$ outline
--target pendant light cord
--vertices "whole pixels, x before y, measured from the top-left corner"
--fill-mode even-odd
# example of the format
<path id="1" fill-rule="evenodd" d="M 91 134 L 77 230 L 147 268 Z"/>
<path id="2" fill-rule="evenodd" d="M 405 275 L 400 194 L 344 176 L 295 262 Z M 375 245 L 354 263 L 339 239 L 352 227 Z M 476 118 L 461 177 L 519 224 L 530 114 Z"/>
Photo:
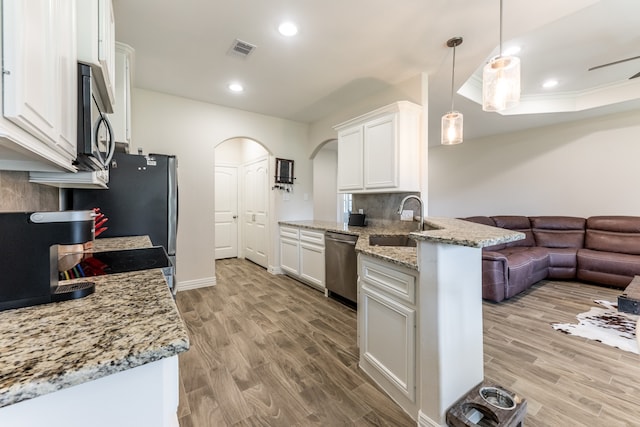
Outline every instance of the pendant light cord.
<path id="1" fill-rule="evenodd" d="M 454 91 L 454 86 L 455 66 L 455 60 L 456 46 L 454 43 L 453 50 L 453 63 L 452 68 L 451 89 L 451 110 L 449 111 L 454 111 L 454 97 L 453 99 Z"/>
<path id="2" fill-rule="evenodd" d="M 502 57 L 503 53 L 503 35 L 502 37 L 503 29 L 503 0 L 500 0 L 500 13 L 499 18 L 500 22 L 499 31 L 500 32 L 499 37 L 499 57 Z"/>

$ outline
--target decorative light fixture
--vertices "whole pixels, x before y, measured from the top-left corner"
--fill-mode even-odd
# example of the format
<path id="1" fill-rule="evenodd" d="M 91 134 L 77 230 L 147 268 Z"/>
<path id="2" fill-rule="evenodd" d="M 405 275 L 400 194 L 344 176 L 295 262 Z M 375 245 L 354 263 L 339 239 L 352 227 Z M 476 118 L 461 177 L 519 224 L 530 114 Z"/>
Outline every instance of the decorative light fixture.
<path id="1" fill-rule="evenodd" d="M 516 106 L 520 100 L 520 58 L 513 56 L 503 56 L 502 39 L 502 0 L 500 0 L 500 36 L 499 55 L 493 58 L 484 66 L 483 73 L 483 105 L 482 107 L 484 111 L 501 111 Z"/>
<path id="2" fill-rule="evenodd" d="M 441 145 L 454 145 L 463 142 L 463 115 L 459 112 L 454 110 L 454 88 L 455 66 L 455 48 L 464 42 L 462 37 L 455 37 L 447 40 L 447 46 L 453 49 L 453 59 L 451 85 L 451 110 L 442 116 L 441 123 Z"/>

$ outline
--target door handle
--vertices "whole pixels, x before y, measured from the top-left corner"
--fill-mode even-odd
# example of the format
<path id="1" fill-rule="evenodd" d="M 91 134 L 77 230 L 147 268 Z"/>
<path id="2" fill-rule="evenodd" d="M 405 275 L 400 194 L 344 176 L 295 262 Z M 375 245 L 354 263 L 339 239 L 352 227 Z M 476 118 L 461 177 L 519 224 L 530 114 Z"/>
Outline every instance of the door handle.
<path id="1" fill-rule="evenodd" d="M 255 222 L 256 218 L 255 214 L 252 214 L 252 222 Z"/>
<path id="2" fill-rule="evenodd" d="M 237 215 L 233 215 L 232 217 L 233 219 L 237 219 Z"/>

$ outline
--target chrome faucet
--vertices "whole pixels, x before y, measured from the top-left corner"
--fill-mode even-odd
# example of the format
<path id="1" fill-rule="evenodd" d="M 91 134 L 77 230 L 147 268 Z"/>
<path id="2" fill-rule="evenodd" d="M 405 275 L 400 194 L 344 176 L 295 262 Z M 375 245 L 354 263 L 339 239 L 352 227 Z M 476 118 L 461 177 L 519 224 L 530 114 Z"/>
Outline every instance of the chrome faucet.
<path id="1" fill-rule="evenodd" d="M 400 204 L 400 206 L 398 209 L 397 214 L 401 215 L 404 208 L 405 202 L 410 199 L 415 199 L 419 203 L 420 209 L 420 214 L 419 231 L 423 231 L 424 225 L 424 206 L 423 202 L 419 196 L 413 195 L 409 195 L 405 197 L 404 197 Z"/>

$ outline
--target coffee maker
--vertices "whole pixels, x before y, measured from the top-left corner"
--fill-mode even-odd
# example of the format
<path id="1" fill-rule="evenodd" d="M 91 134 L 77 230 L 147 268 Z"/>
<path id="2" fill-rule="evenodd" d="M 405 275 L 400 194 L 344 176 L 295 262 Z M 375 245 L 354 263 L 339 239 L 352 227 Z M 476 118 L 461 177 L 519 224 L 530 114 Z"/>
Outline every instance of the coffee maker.
<path id="1" fill-rule="evenodd" d="M 60 245 L 85 244 L 94 240 L 94 211 L 24 212 L 0 213 L 0 243 L 4 246 L 0 258 L 0 270 L 3 274 L 0 278 L 0 311 L 10 309 L 48 303 L 81 297 L 92 293 L 94 288 L 92 283 L 58 286 L 59 275 L 58 264 Z"/>

